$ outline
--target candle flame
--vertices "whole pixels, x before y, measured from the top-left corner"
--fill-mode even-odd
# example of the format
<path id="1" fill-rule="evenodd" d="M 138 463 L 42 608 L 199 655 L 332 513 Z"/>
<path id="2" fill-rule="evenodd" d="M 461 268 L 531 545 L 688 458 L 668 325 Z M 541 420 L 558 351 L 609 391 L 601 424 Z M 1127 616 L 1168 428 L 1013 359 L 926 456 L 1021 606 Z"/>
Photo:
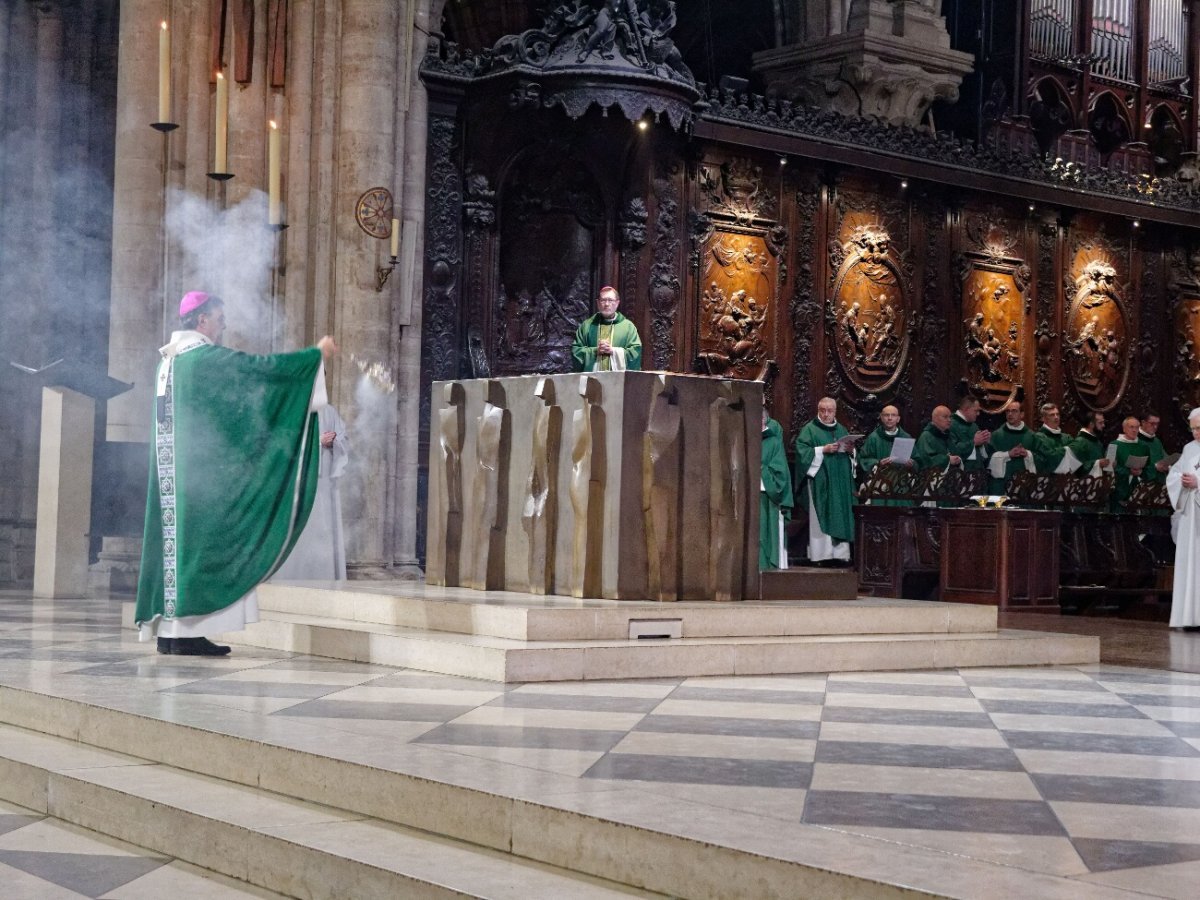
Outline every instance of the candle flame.
<path id="1" fill-rule="evenodd" d="M 274 120 L 270 120 L 269 123 L 271 129 L 276 129 L 278 128 L 277 124 Z"/>
<path id="2" fill-rule="evenodd" d="M 161 27 L 164 31 L 168 29 L 168 24 L 165 20 L 161 22 Z"/>
<path id="3" fill-rule="evenodd" d="M 222 72 L 218 71 L 217 73 L 216 71 L 216 79 L 219 80 L 223 80 L 224 76 L 223 76 Z"/>

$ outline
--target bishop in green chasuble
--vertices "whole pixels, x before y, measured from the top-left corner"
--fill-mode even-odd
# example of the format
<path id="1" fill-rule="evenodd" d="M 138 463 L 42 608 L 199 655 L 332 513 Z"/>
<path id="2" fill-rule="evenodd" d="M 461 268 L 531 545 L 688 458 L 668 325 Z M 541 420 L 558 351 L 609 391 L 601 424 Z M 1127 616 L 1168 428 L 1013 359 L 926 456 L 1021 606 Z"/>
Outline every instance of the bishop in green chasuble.
<path id="1" fill-rule="evenodd" d="M 218 330 L 210 320 L 189 331 L 185 308 L 194 291 L 180 304 L 185 330 L 177 331 L 160 351 L 143 548 L 135 619 L 144 640 L 158 635 L 160 652 L 228 652 L 204 640 L 210 651 L 171 649 L 216 633 L 237 630 L 258 619 L 254 588 L 273 573 L 298 539 L 311 509 L 317 485 L 319 445 L 314 407 L 326 403 L 321 348 L 259 357 L 218 346 L 225 323 L 222 311 Z M 332 339 L 325 338 L 320 346 L 332 352 Z"/>
<path id="2" fill-rule="evenodd" d="M 759 560 L 760 570 L 788 568 L 784 521 L 790 517 L 793 498 L 791 474 L 787 461 L 782 429 L 779 423 L 768 415 L 764 408 L 763 415 L 760 503 L 760 549 Z"/>
<path id="3" fill-rule="evenodd" d="M 818 404 L 818 416 L 803 427 L 795 440 L 796 461 L 796 482 L 799 486 L 799 505 L 807 510 L 809 527 L 809 559 L 814 562 L 829 560 L 848 561 L 855 531 L 853 515 L 854 485 L 852 450 L 847 444 L 838 442 L 849 433 L 836 419 L 836 401 L 831 398 L 822 398 Z"/>

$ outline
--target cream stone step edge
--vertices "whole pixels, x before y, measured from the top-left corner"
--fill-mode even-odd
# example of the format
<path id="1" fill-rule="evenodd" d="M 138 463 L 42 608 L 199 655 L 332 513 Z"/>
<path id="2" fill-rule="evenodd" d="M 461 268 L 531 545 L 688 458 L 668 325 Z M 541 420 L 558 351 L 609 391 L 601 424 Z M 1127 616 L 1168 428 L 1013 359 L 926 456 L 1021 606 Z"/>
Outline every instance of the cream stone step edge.
<path id="1" fill-rule="evenodd" d="M 422 775 L 388 771 L 293 748 L 0 684 L 0 721 L 121 754 L 134 749 L 139 759 L 428 832 L 613 882 L 696 900 L 730 900 L 738 897 L 791 900 L 799 896 L 851 898 L 980 897 L 983 884 L 994 897 L 1036 896 L 1045 900 L 1077 900 L 1083 890 L 1091 900 L 1128 900 L 1132 894 L 1102 886 L 846 832 L 725 810 L 716 822 L 710 807 L 635 791 L 599 790 L 585 794 L 554 793 L 561 777 L 513 766 L 503 768 L 533 777 L 519 792 L 541 789 L 539 801 L 435 779 L 455 754 L 441 753 L 432 770 Z M 25 768 L 3 770 L 0 785 L 37 782 Z M 112 834 L 98 824 L 111 818 L 102 808 L 91 813 L 80 826 Z M 9 801 L 41 810 L 33 791 Z M 48 781 L 46 810 L 60 796 Z M 86 770 L 72 769 L 60 774 L 79 781 Z M 169 852 L 182 859 L 174 843 Z"/>
<path id="2" fill-rule="evenodd" d="M 0 725 L 0 798 L 47 815 L 290 897 L 368 900 L 400 897 L 472 897 L 511 900 L 572 897 L 582 900 L 614 900 L 619 897 L 662 897 L 498 851 L 149 761 L 10 726 Z"/>
<path id="3" fill-rule="evenodd" d="M 525 642 L 265 612 L 263 620 L 243 631 L 218 638 L 234 644 L 509 683 L 743 675 L 791 674 L 1023 665 L 1081 664 L 1099 662 L 1098 637 L 1005 630 L 979 633 L 859 635 L 686 639 L 659 641 Z"/>
<path id="4" fill-rule="evenodd" d="M 347 619 L 358 622 L 523 640 L 615 640 L 628 638 L 630 619 L 682 619 L 684 637 L 790 636 L 812 634 L 962 632 L 996 630 L 997 612 L 993 606 L 870 598 L 855 600 L 765 601 L 720 604 L 615 602 L 591 603 L 562 598 L 563 605 L 556 605 L 555 598 L 419 586 L 388 593 L 340 588 L 268 583 L 257 588 L 260 611 Z"/>

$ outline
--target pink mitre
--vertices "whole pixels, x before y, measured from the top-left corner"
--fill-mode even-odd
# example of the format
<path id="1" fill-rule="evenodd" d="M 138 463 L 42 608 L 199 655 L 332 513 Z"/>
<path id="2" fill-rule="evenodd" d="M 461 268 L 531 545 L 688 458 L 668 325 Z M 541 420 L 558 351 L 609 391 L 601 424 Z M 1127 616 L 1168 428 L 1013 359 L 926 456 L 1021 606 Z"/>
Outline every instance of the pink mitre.
<path id="1" fill-rule="evenodd" d="M 209 294 L 201 291 L 192 291 L 185 294 L 181 301 L 179 309 L 179 315 L 181 318 L 187 315 L 194 310 L 203 305 L 209 300 Z"/>

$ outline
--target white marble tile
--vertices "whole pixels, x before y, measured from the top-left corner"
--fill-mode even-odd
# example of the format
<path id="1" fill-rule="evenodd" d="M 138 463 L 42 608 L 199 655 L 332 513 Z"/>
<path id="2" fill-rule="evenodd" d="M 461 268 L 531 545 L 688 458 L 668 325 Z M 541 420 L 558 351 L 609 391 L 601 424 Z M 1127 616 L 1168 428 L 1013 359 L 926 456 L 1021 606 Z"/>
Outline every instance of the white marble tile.
<path id="1" fill-rule="evenodd" d="M 505 691 L 497 690 L 435 688 L 415 688 L 362 685 L 327 695 L 323 699 L 337 701 L 393 703 L 404 703 L 453 706 L 480 706 L 504 695 Z"/>
<path id="2" fill-rule="evenodd" d="M 451 724 L 491 725 L 623 731 L 633 728 L 643 718 L 642 714 L 588 711 L 498 707 L 479 707 L 453 720 Z"/>
<path id="3" fill-rule="evenodd" d="M 1172 900 L 1194 900 L 1197 896 L 1197 886 L 1200 882 L 1200 862 L 1195 861 L 1159 866 L 1144 867 L 1082 875 L 1079 880 L 1086 883 L 1126 889 L 1138 897 L 1147 896 Z"/>
<path id="4" fill-rule="evenodd" d="M 842 684 L 862 683 L 867 684 L 900 684 L 962 687 L 965 683 L 963 677 L 956 672 L 902 672 L 832 673 L 828 680 Z"/>
<path id="5" fill-rule="evenodd" d="M 1073 876 L 1086 873 L 1087 868 L 1067 837 L 1010 835 L 1006 834 L 851 826 L 845 830 L 909 846 L 927 848 L 1012 867 L 1061 876 Z"/>
<path id="6" fill-rule="evenodd" d="M 1072 838 L 1086 838 L 1175 843 L 1195 843 L 1200 829 L 1200 810 L 1166 807 L 1087 803 L 1068 801 L 1050 801 L 1050 805 Z"/>
<path id="7" fill-rule="evenodd" d="M 979 702 L 971 697 L 949 697 L 914 695 L 867 693 L 857 693 L 839 690 L 828 693 L 825 699 L 825 707 L 879 708 L 920 711 L 967 712 L 980 713 L 984 711 Z"/>
<path id="8" fill-rule="evenodd" d="M 991 717 L 997 728 L 1006 731 L 1025 731 L 1151 737 L 1174 737 L 1173 733 L 1157 722 L 1146 719 L 1103 717 L 1011 714 L 1007 713 L 992 713 Z"/>
<path id="9" fill-rule="evenodd" d="M 808 676 L 708 676 L 687 678 L 682 684 L 687 687 L 719 689 L 757 690 L 773 690 L 791 692 L 820 693 L 825 691 L 826 675 Z"/>
<path id="10" fill-rule="evenodd" d="M 194 694 L 193 697 L 212 706 L 217 707 L 267 715 L 307 702 L 306 698 L 280 698 L 218 694 Z"/>
<path id="11" fill-rule="evenodd" d="M 1127 705 L 1125 701 L 1116 695 L 1100 690 L 1091 691 L 1075 690 L 1029 689 L 1000 686 L 972 685 L 970 690 L 978 699 L 997 700 L 1006 700 L 1032 702 L 1108 705 L 1121 706 Z"/>
<path id="12" fill-rule="evenodd" d="M 1155 705 L 1135 705 L 1135 708 L 1154 720 L 1162 722 L 1180 722 L 1193 723 L 1200 722 L 1200 707 L 1169 706 Z"/>
<path id="13" fill-rule="evenodd" d="M 664 698 L 677 688 L 675 682 L 634 682 L 560 682 L 525 684 L 513 689 L 510 693 L 517 694 L 559 695 L 566 696 L 590 696 L 653 699 Z"/>
<path id="14" fill-rule="evenodd" d="M 517 747 L 446 745 L 426 743 L 422 747 L 436 748 L 448 752 L 506 763 L 526 768 L 546 771 L 576 777 L 581 776 L 605 754 L 601 751 L 591 751 Z"/>
<path id="15" fill-rule="evenodd" d="M 810 790 L 818 790 L 931 795 L 936 796 L 1041 801 L 1041 795 L 1030 777 L 1022 772 L 1015 772 L 898 766 L 819 763 L 814 765 Z"/>
<path id="16" fill-rule="evenodd" d="M 1075 775 L 1084 774 L 1103 777 L 1142 778 L 1169 780 L 1200 781 L 1200 757 L 1162 757 L 1131 754 L 1089 753 L 1071 751 L 1028 749 L 1018 749 L 1014 751 L 1027 771 L 1037 774 Z"/>
<path id="17" fill-rule="evenodd" d="M 199 900 L 248 900 L 253 897 L 259 900 L 274 900 L 282 895 L 176 860 L 103 895 L 100 900 Z"/>
<path id="18" fill-rule="evenodd" d="M 55 819 L 47 818 L 0 836 L 0 849 L 10 851 L 28 851 L 66 853 L 84 855 L 100 855 L 142 857 L 156 855 L 126 842 Z"/>
<path id="19" fill-rule="evenodd" d="M 853 741 L 956 747 L 1005 748 L 1007 744 L 998 732 L 983 728 L 964 728 L 898 725 L 825 721 L 821 723 L 820 740 Z"/>
<path id="20" fill-rule="evenodd" d="M 365 672 L 361 673 L 316 671 L 305 669 L 256 668 L 216 676 L 212 681 L 222 681 L 292 684 L 311 684 L 341 686 L 356 686 L 384 676 L 383 672 Z"/>
<path id="21" fill-rule="evenodd" d="M 642 731 L 634 731 L 625 736 L 610 752 L 664 756 L 677 756 L 731 759 L 782 760 L 797 762 L 812 762 L 817 742 L 808 740 L 709 734 L 665 733 Z"/>
<path id="22" fill-rule="evenodd" d="M 1116 694 L 1134 696 L 1139 695 L 1169 698 L 1174 697 L 1187 698 L 1200 697 L 1200 683 L 1137 683 L 1126 681 L 1099 681 L 1101 685 Z"/>
<path id="23" fill-rule="evenodd" d="M 653 710 L 656 715 L 692 716 L 793 721 L 819 721 L 821 716 L 821 706 L 789 703 L 768 703 L 666 699 Z"/>

